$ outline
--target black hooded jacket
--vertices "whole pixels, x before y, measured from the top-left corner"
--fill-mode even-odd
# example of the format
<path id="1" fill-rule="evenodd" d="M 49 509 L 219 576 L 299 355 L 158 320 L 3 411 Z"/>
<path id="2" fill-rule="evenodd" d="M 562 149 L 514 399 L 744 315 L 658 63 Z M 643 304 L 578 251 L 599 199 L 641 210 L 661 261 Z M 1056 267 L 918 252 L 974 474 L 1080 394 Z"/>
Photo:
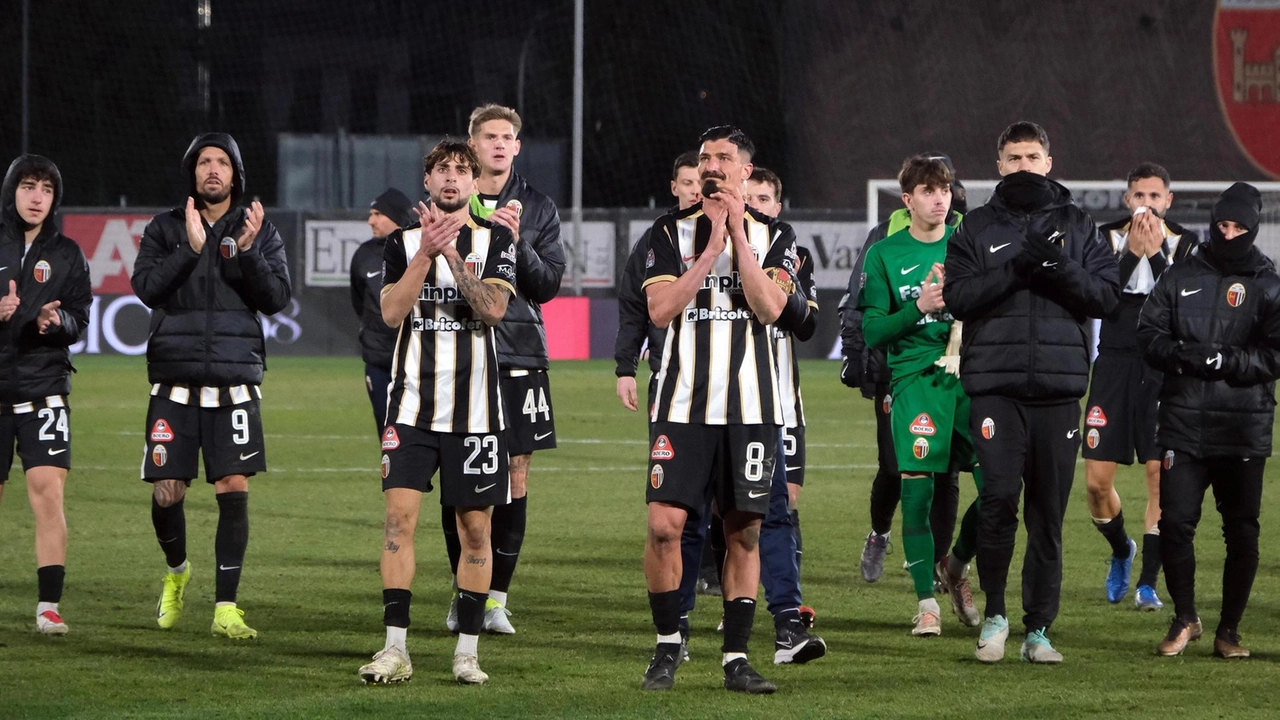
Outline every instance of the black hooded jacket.
<path id="1" fill-rule="evenodd" d="M 265 367 L 265 342 L 257 315 L 281 312 L 290 302 L 291 289 L 283 239 L 271 223 L 265 220 L 252 246 L 247 251 L 235 251 L 234 240 L 243 228 L 246 211 L 237 205 L 245 190 L 244 165 L 234 140 L 224 133 L 208 133 L 195 138 L 182 161 L 183 172 L 192 181 L 188 191 L 194 196 L 194 165 L 201 149 L 212 145 L 228 153 L 234 166 L 230 210 L 212 226 L 205 222 L 206 242 L 198 255 L 189 244 L 185 224 L 185 204 L 154 217 L 144 231 L 132 278 L 133 291 L 152 311 L 147 355 L 149 380 L 153 383 L 223 387 L 241 384 L 261 384 Z"/>
<path id="2" fill-rule="evenodd" d="M 968 395 L 999 395 L 1025 402 L 1057 402 L 1081 398 L 1088 388 L 1091 333 L 1088 318 L 1104 317 L 1115 308 L 1120 290 L 1116 260 L 1087 213 L 1071 203 L 1070 191 L 1051 180 L 1052 198 L 1043 206 L 1025 213 L 1006 204 L 999 185 L 989 202 L 966 215 L 948 245 L 943 292 L 947 308 L 964 324 L 960 371 L 961 382 Z M 1019 273 L 1015 259 L 1023 252 L 1029 234 L 1048 236 L 1057 231 L 1063 232 L 1061 257 L 1050 267 L 1037 263 L 1034 270 Z"/>
<path id="3" fill-rule="evenodd" d="M 1272 262 L 1254 246 L 1240 268 L 1227 270 L 1213 256 L 1212 249 L 1206 242 L 1189 258 L 1167 270 L 1151 292 L 1140 314 L 1137 336 L 1149 364 L 1165 373 L 1160 398 L 1157 439 L 1160 447 L 1186 453 L 1197 458 L 1230 457 L 1268 457 L 1271 453 L 1275 402 L 1274 382 L 1280 375 L 1280 279 Z M 1207 345 L 1222 353 L 1221 379 L 1207 379 L 1204 359 L 1179 352 L 1189 345 Z"/>
<path id="4" fill-rule="evenodd" d="M 359 340 L 363 361 L 368 365 L 390 371 L 398 335 L 398 328 L 389 328 L 382 317 L 381 304 L 383 258 L 387 239 L 383 237 L 367 240 L 358 247 L 351 260 L 350 273 L 350 287 L 352 306 L 360 320 Z"/>
<path id="5" fill-rule="evenodd" d="M 92 296 L 89 269 L 83 253 L 77 243 L 56 230 L 55 214 L 62 196 L 61 177 L 55 179 L 55 195 L 52 207 L 31 247 L 23 258 L 26 224 L 18 214 L 15 197 L 23 157 L 12 164 L 0 187 L 0 296 L 9 294 L 11 281 L 15 282 L 20 304 L 12 317 L 0 325 L 0 404 L 10 405 L 70 393 L 72 368 L 69 346 L 79 341 L 88 325 Z M 50 326 L 45 334 L 39 334 L 37 321 L 43 306 L 56 301 L 61 304 L 57 309 L 59 324 Z"/>
<path id="6" fill-rule="evenodd" d="M 506 312 L 501 322 L 494 327 L 499 365 L 502 370 L 521 369 L 547 369 L 549 365 L 545 327 L 540 304 L 548 302 L 558 294 L 566 265 L 565 251 L 561 240 L 558 210 L 551 199 L 535 189 L 513 171 L 498 196 L 497 207 L 503 207 L 513 200 L 520 202 L 520 232 L 516 244 L 516 294 L 509 299 Z"/>

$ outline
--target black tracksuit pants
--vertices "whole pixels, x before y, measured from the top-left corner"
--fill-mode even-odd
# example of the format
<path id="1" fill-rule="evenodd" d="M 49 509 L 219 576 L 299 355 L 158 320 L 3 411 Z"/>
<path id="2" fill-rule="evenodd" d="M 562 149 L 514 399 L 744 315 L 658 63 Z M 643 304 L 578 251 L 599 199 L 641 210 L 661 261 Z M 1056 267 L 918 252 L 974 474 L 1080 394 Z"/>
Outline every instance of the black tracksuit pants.
<path id="1" fill-rule="evenodd" d="M 1219 631 L 1236 631 L 1248 601 L 1259 563 L 1259 517 L 1262 494 L 1265 458 L 1217 458 L 1197 459 L 1180 452 L 1166 450 L 1162 464 L 1160 488 L 1161 519 L 1159 524 L 1161 535 L 1161 555 L 1165 569 L 1167 588 L 1175 606 L 1176 615 L 1188 623 L 1198 618 L 1195 602 L 1195 562 L 1194 539 L 1206 490 L 1212 486 L 1217 511 L 1221 514 L 1226 553 L 1222 576 L 1223 593 Z"/>
<path id="2" fill-rule="evenodd" d="M 1000 396 L 976 396 L 971 398 L 970 427 L 978 462 L 983 472 L 977 546 L 977 563 L 982 589 L 987 599 L 986 616 L 1006 615 L 1004 596 L 1017 533 L 1019 499 L 1025 485 L 1025 520 L 1027 539 L 1022 576 L 1023 623 L 1027 631 L 1050 628 L 1058 612 L 1062 580 L 1062 527 L 1080 446 L 1080 408 L 1077 400 L 1053 404 L 1028 404 Z"/>

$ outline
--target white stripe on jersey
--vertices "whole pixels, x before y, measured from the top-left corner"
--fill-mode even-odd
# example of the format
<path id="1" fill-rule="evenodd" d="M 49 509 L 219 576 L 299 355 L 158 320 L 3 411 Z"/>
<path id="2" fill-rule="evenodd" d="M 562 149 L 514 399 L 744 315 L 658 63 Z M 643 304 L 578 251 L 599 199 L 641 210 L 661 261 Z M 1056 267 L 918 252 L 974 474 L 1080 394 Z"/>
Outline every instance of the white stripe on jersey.
<path id="1" fill-rule="evenodd" d="M 492 427 L 489 416 L 489 392 L 496 392 L 496 388 L 490 388 L 487 381 L 488 365 L 490 358 L 486 351 L 487 340 L 493 341 L 493 330 L 490 326 L 482 333 L 467 333 L 471 346 L 470 376 L 468 380 L 469 393 L 468 398 L 469 407 L 468 422 L 469 430 L 475 432 L 486 432 Z M 472 231 L 472 252 L 487 260 L 489 255 L 491 240 L 491 229 L 479 228 Z M 483 267 L 476 267 L 475 272 L 478 278 L 483 274 Z"/>
<path id="2" fill-rule="evenodd" d="M 790 428 L 804 426 L 802 403 L 797 373 L 795 369 L 793 356 L 795 341 L 791 333 L 778 333 L 775 344 L 778 373 L 779 399 L 781 404 L 785 427 Z"/>
<path id="3" fill-rule="evenodd" d="M 420 389 L 418 382 L 420 375 L 422 346 L 420 334 L 411 331 L 414 320 L 422 317 L 419 303 L 415 301 L 412 306 L 410 316 L 402 321 L 400 332 L 401 337 L 406 337 L 407 342 L 404 377 L 405 387 L 394 423 L 415 426 L 421 408 Z M 406 261 L 412 261 L 421 245 L 421 229 L 403 231 L 402 238 L 405 250 Z"/>
<path id="4" fill-rule="evenodd" d="M 450 432 L 452 428 L 455 401 L 454 392 L 458 378 L 455 377 L 457 356 L 457 332 L 436 332 L 434 339 L 434 412 L 430 422 L 432 431 Z M 436 266 L 436 273 L 433 285 L 439 288 L 456 287 L 456 282 L 452 270 L 446 262 L 438 262 Z M 445 303 L 434 303 L 434 319 L 438 321 L 450 319 L 451 315 L 445 311 Z"/>
<path id="5" fill-rule="evenodd" d="M 251 400 L 247 387 L 243 385 L 230 387 L 230 394 L 233 405 L 237 405 L 248 402 Z"/>
<path id="6" fill-rule="evenodd" d="M 219 395 L 217 387 L 200 387 L 200 407 L 207 408 L 215 408 L 219 406 Z"/>

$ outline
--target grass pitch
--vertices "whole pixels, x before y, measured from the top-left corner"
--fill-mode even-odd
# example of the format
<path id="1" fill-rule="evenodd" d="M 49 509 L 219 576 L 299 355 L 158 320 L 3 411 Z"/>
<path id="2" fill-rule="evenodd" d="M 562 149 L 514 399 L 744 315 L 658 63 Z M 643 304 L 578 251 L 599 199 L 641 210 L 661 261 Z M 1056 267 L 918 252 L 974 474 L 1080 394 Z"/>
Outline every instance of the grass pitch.
<path id="1" fill-rule="evenodd" d="M 551 372 L 560 449 L 535 455 L 531 474 L 530 527 L 509 603 L 517 636 L 481 638 L 482 664 L 493 679 L 484 687 L 457 687 L 449 668 L 454 641 L 442 626 L 450 587 L 434 494 L 425 498 L 417 541 L 418 567 L 409 644 L 416 672 L 413 682 L 393 687 L 362 687 L 355 670 L 383 645 L 378 566 L 382 516 L 376 436 L 357 358 L 272 359 L 262 401 L 270 472 L 251 481 L 251 538 L 239 599 L 260 639 L 239 645 L 211 636 L 216 506 L 211 488 L 199 481 L 186 500 L 193 578 L 183 622 L 172 632 L 159 631 L 152 620 L 165 566 L 150 525 L 148 487 L 138 479 L 147 389 L 141 358 L 79 357 L 73 397 L 74 466 L 65 492 L 70 544 L 63 612 L 72 630 L 66 638 L 48 639 L 34 633 L 33 527 L 20 468 L 11 471 L 0 509 L 0 717 L 692 717 L 1143 717 L 1275 717 L 1280 668 L 1280 580 L 1273 503 L 1264 502 L 1261 568 L 1241 633 L 1255 657 L 1233 663 L 1213 659 L 1208 635 L 1180 658 L 1157 658 L 1153 649 L 1168 627 L 1169 612 L 1139 614 L 1129 597 L 1114 607 L 1103 599 L 1106 544 L 1089 522 L 1081 468 L 1068 512 L 1062 613 L 1050 636 L 1067 660 L 1058 667 L 1028 667 L 1017 660 L 1019 549 L 1008 595 L 1015 629 L 1004 664 L 984 667 L 971 658 L 976 630 L 961 627 L 944 607 L 944 634 L 935 640 L 909 637 L 915 603 L 899 550 L 888 558 L 885 577 L 875 585 L 864 584 L 857 571 L 875 459 L 871 403 L 839 384 L 834 362 L 802 362 L 808 420 L 808 470 L 801 508 L 806 555 L 802 575 L 806 602 L 818 609 L 817 631 L 829 641 L 830 655 L 810 665 L 772 667 L 772 626 L 761 606 L 751 658 L 781 690 L 772 697 L 743 697 L 720 688 L 718 603 L 702 597 L 693 617 L 692 662 L 681 668 L 674 693 L 643 693 L 637 688 L 654 642 L 640 561 L 644 537 L 645 419 L 622 409 L 615 397 L 611 363 L 558 363 Z M 1209 500 L 1200 532 L 1200 609 L 1209 633 L 1217 621 L 1222 555 L 1218 518 Z M 1117 482 L 1134 531 L 1145 499 L 1139 469 L 1123 469 Z M 962 510 L 975 493 L 962 475 Z"/>

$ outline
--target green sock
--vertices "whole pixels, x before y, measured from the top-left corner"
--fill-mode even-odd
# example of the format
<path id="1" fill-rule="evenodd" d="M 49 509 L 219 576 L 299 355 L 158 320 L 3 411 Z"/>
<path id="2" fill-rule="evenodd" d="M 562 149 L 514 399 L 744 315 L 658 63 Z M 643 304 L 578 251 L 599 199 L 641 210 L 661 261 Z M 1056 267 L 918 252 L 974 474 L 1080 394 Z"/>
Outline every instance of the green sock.
<path id="1" fill-rule="evenodd" d="M 932 560 L 934 553 L 934 543 L 929 520 L 934 486 L 934 482 L 931 476 L 910 477 L 905 475 L 901 481 L 901 497 L 903 537 L 903 545 L 914 587 L 919 599 L 933 598 L 934 593 Z"/>

